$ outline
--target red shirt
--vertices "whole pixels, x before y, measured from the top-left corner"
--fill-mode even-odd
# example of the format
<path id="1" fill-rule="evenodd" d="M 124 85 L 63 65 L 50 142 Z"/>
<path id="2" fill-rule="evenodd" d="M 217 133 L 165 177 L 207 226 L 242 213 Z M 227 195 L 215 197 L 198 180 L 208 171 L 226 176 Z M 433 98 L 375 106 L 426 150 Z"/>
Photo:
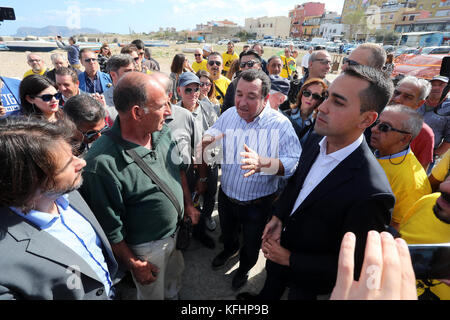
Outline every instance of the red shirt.
<path id="1" fill-rule="evenodd" d="M 432 129 L 424 122 L 421 130 L 419 134 L 411 143 L 410 147 L 416 157 L 425 169 L 430 163 L 434 162 L 433 161 L 434 139 L 434 134 Z"/>

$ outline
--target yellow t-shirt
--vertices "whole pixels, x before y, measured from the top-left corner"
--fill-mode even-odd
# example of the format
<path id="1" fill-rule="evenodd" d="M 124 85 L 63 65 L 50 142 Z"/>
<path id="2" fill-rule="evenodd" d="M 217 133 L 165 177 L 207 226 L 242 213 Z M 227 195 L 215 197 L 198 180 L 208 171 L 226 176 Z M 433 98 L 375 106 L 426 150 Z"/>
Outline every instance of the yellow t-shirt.
<path id="1" fill-rule="evenodd" d="M 208 71 L 207 66 L 207 60 L 203 59 L 201 63 L 199 63 L 195 61 L 191 64 L 193 65 L 191 66 L 195 73 L 196 73 L 200 70 L 203 70 Z"/>
<path id="2" fill-rule="evenodd" d="M 440 161 L 434 166 L 431 173 L 435 179 L 442 182 L 444 181 L 449 169 L 450 169 L 450 148 L 442 157 Z"/>
<path id="3" fill-rule="evenodd" d="M 413 204 L 407 214 L 410 218 L 406 222 L 401 224 L 399 231 L 403 239 L 409 244 L 422 244 L 445 243 L 450 243 L 450 224 L 445 223 L 437 218 L 433 212 L 433 208 L 441 193 L 433 193 L 423 197 Z M 439 282 L 433 279 L 431 283 L 437 285 L 429 287 L 430 291 L 436 295 L 442 300 L 450 300 L 450 287 L 444 284 L 436 284 Z M 417 280 L 418 294 L 419 296 L 423 294 L 427 286 L 421 281 Z"/>
<path id="4" fill-rule="evenodd" d="M 432 192 L 430 184 L 426 173 L 422 166 L 412 152 L 410 150 L 406 156 L 407 157 L 401 156 L 389 159 L 377 159 L 381 166 L 385 172 L 393 192 L 396 200 L 392 215 L 392 221 L 396 223 L 406 222 L 404 215 L 411 206 L 414 203 L 423 196 L 431 193 Z"/>
<path id="5" fill-rule="evenodd" d="M 31 69 L 25 73 L 23 77 L 24 78 L 25 78 L 31 75 L 36 74 L 38 73 L 34 73 L 32 69 Z M 39 73 L 38 74 L 43 76 L 46 73 L 47 69 L 45 68 Z"/>
<path id="6" fill-rule="evenodd" d="M 224 98 L 229 85 L 231 82 L 229 79 L 221 75 L 220 78 L 214 81 L 214 85 L 216 86 L 216 97 L 220 104 L 221 106 L 223 103 L 223 98 Z M 219 92 L 219 89 L 223 96 L 222 98 L 222 96 Z"/>
<path id="7" fill-rule="evenodd" d="M 226 52 L 222 54 L 223 62 L 224 65 L 223 68 L 224 71 L 228 72 L 230 68 L 233 61 L 239 59 L 238 53 L 234 52 L 231 55 Z"/>
<path id="8" fill-rule="evenodd" d="M 288 77 L 292 75 L 294 71 L 296 71 L 297 66 L 296 65 L 296 61 L 293 57 L 287 58 L 285 56 L 281 55 L 280 57 L 282 61 L 283 65 L 280 75 L 282 77 L 287 79 Z"/>

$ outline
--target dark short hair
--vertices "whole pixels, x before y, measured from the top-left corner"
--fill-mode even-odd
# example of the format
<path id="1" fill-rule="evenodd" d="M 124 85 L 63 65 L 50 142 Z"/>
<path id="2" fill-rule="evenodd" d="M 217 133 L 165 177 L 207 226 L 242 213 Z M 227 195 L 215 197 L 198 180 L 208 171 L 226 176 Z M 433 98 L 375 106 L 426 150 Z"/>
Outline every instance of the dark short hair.
<path id="1" fill-rule="evenodd" d="M 90 124 L 94 124 L 98 122 L 102 119 L 106 119 L 106 112 L 104 108 L 99 101 L 89 95 L 85 94 L 81 94 L 72 97 L 65 102 L 63 112 L 68 116 L 70 120 L 74 122 L 76 126 L 88 123 Z"/>
<path id="2" fill-rule="evenodd" d="M 208 57 L 208 62 L 212 56 L 216 56 L 220 57 L 220 58 L 223 62 L 223 58 L 222 56 L 219 52 L 215 51 L 213 51 L 213 53 L 212 51 Z"/>
<path id="3" fill-rule="evenodd" d="M 131 107 L 136 105 L 141 106 L 146 106 L 148 98 L 146 87 L 147 83 L 143 81 L 131 81 L 127 78 L 134 72 L 130 72 L 121 78 L 114 89 L 113 98 L 114 103 L 116 110 L 123 112 L 128 112 L 131 108 Z"/>
<path id="4" fill-rule="evenodd" d="M 77 83 L 79 81 L 77 73 L 72 69 L 68 67 L 60 67 L 55 70 L 55 77 L 56 75 L 63 76 L 70 76 L 71 78 L 73 83 Z"/>
<path id="5" fill-rule="evenodd" d="M 86 52 L 95 52 L 90 48 L 82 48 L 79 53 L 79 58 L 81 61 L 82 57 L 82 54 Z"/>
<path id="6" fill-rule="evenodd" d="M 259 69 L 249 69 L 240 73 L 240 80 L 238 81 L 244 80 L 248 82 L 252 82 L 258 79 L 262 80 L 262 84 L 261 93 L 263 98 L 267 97 L 270 91 L 271 85 L 271 81 L 269 77 L 268 77 L 266 73 Z"/>
<path id="7" fill-rule="evenodd" d="M 28 96 L 33 97 L 37 95 L 44 90 L 50 87 L 54 87 L 56 91 L 57 89 L 55 83 L 47 77 L 36 74 L 33 74 L 23 79 L 20 84 L 19 89 L 19 93 L 21 102 L 22 112 L 26 115 L 33 115 L 31 114 L 41 115 L 42 113 L 39 108 L 35 108 L 31 103 L 27 101 L 26 97 Z"/>
<path id="8" fill-rule="evenodd" d="M 130 45 L 127 45 L 122 48 L 120 53 L 123 54 L 131 54 L 133 52 L 137 52 L 138 54 L 138 49 L 136 45 L 132 44 L 128 44 Z"/>
<path id="9" fill-rule="evenodd" d="M 145 45 L 143 41 L 139 39 L 135 39 L 137 40 L 134 40 L 130 43 L 136 46 L 139 50 L 141 50 L 145 49 Z"/>
<path id="10" fill-rule="evenodd" d="M 120 68 L 129 66 L 130 64 L 134 64 L 134 61 L 130 55 L 126 54 L 117 54 L 119 55 L 114 55 L 110 58 L 109 58 L 107 62 L 106 67 L 107 72 L 111 72 L 112 71 L 117 72 Z"/>
<path id="11" fill-rule="evenodd" d="M 34 207 L 32 202 L 38 188 L 44 192 L 52 190 L 56 185 L 55 177 L 57 173 L 57 155 L 58 141 L 63 140 L 70 144 L 73 129 L 63 121 L 49 122 L 38 118 L 18 116 L 20 117 L 10 117 L 0 120 L 0 157 L 2 161 L 0 168 L 0 206 L 5 207 L 13 206 L 19 208 L 25 213 L 29 212 Z"/>
<path id="12" fill-rule="evenodd" d="M 369 87 L 363 90 L 358 94 L 361 102 L 361 113 L 368 111 L 375 111 L 379 114 L 382 112 L 391 99 L 393 94 L 394 88 L 393 82 L 388 78 L 380 70 L 367 66 L 360 65 L 348 67 L 344 72 L 344 74 L 349 76 L 358 78 L 366 81 L 369 83 Z"/>
<path id="13" fill-rule="evenodd" d="M 252 50 L 247 50 L 249 51 L 244 51 L 240 53 L 239 57 L 239 61 L 241 61 L 242 57 L 252 55 L 257 59 L 259 63 L 262 63 L 262 59 L 261 58 L 256 51 Z"/>

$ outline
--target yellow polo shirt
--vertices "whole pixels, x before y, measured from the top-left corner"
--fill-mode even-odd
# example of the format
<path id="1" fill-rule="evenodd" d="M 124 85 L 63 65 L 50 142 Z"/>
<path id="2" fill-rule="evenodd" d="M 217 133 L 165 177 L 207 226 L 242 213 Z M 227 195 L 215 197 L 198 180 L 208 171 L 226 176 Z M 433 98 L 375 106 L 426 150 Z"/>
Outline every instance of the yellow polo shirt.
<path id="1" fill-rule="evenodd" d="M 423 244 L 446 243 L 450 243 L 450 224 L 445 223 L 437 218 L 432 210 L 441 193 L 433 193 L 423 197 L 413 204 L 409 211 L 405 215 L 410 217 L 406 222 L 401 224 L 399 231 L 403 239 L 409 244 Z M 429 287 L 422 281 L 418 280 L 417 283 L 417 288 L 418 296 L 422 295 L 426 289 L 429 290 L 436 295 L 442 300 L 450 300 L 450 287 L 435 280 L 431 280 L 433 285 Z"/>
<path id="2" fill-rule="evenodd" d="M 297 67 L 296 65 L 296 61 L 293 57 L 287 58 L 285 56 L 281 55 L 280 57 L 282 61 L 283 65 L 280 75 L 282 77 L 287 79 L 288 77 L 292 75 L 295 70 L 296 72 Z"/>
<path id="3" fill-rule="evenodd" d="M 48 68 L 44 68 L 40 73 L 34 73 L 32 69 L 31 69 L 24 74 L 23 78 L 25 78 L 29 76 L 34 74 L 38 74 L 43 76 L 46 73 L 47 69 Z"/>
<path id="4" fill-rule="evenodd" d="M 216 97 L 220 104 L 221 105 L 222 105 L 224 101 L 223 101 L 229 85 L 231 82 L 230 80 L 222 75 L 221 74 L 220 78 L 214 81 L 214 85 L 216 86 Z M 223 96 L 222 98 L 222 96 L 219 92 L 219 89 Z"/>
<path id="5" fill-rule="evenodd" d="M 392 217 L 392 221 L 396 223 L 406 222 L 407 218 L 405 215 L 411 205 L 421 198 L 423 196 L 431 193 L 431 187 L 426 173 L 422 166 L 411 151 L 410 149 L 407 154 L 403 153 L 397 155 L 393 155 L 390 159 L 376 158 L 385 172 L 396 200 L 393 210 Z"/>
<path id="6" fill-rule="evenodd" d="M 207 66 L 207 60 L 203 59 L 201 63 L 199 63 L 196 61 L 193 62 L 191 67 L 195 72 L 196 74 L 199 70 L 203 70 L 208 71 Z"/>

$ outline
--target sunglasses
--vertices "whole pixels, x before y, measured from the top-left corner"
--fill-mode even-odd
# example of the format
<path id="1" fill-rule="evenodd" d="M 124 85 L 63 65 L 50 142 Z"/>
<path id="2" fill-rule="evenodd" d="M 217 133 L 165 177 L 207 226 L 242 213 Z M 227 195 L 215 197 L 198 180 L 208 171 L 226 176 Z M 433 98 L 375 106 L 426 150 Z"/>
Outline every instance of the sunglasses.
<path id="1" fill-rule="evenodd" d="M 137 57 L 133 58 L 134 61 L 137 62 L 139 61 L 139 57 Z"/>
<path id="2" fill-rule="evenodd" d="M 193 92 L 197 92 L 199 91 L 199 87 L 195 87 L 197 88 L 185 88 L 184 92 L 187 94 L 191 94 Z"/>
<path id="3" fill-rule="evenodd" d="M 51 101 L 54 97 L 56 100 L 60 100 L 62 96 L 63 95 L 59 92 L 53 95 L 51 94 L 45 94 L 41 96 L 35 96 L 35 98 L 40 98 L 42 101 L 47 102 Z"/>
<path id="4" fill-rule="evenodd" d="M 331 61 L 327 59 L 317 59 L 313 61 L 317 61 L 324 65 L 331 65 L 332 61 Z"/>
<path id="5" fill-rule="evenodd" d="M 380 120 L 376 120 L 375 124 L 374 122 L 374 127 L 377 126 L 378 126 L 378 130 L 379 130 L 382 132 L 386 133 L 390 131 L 393 131 L 405 134 L 412 134 L 409 132 L 403 131 L 392 127 L 392 126 L 387 123 L 383 122 L 380 122 Z"/>
<path id="6" fill-rule="evenodd" d="M 214 66 L 214 64 L 217 66 L 221 66 L 222 62 L 220 61 L 209 61 L 208 64 L 210 66 Z"/>
<path id="7" fill-rule="evenodd" d="M 204 86 L 208 87 L 212 85 L 212 83 L 208 82 L 201 82 L 200 85 L 200 87 L 206 87 Z"/>
<path id="8" fill-rule="evenodd" d="M 203 54 L 194 54 L 195 57 L 201 56 Z"/>
<path id="9" fill-rule="evenodd" d="M 348 63 L 349 66 L 356 66 L 360 65 L 359 63 L 353 60 L 351 60 L 345 57 L 343 60 L 343 64 Z"/>
<path id="10" fill-rule="evenodd" d="M 311 96 L 315 100 L 323 100 L 324 98 L 323 96 L 315 93 L 312 93 L 312 92 L 308 90 L 304 90 L 302 94 L 303 96 L 307 98 Z"/>
<path id="11" fill-rule="evenodd" d="M 243 61 L 240 65 L 241 68 L 245 68 L 247 65 L 250 69 L 251 68 L 256 64 L 259 62 L 254 60 L 249 60 L 251 61 L 244 62 Z"/>
<path id="12" fill-rule="evenodd" d="M 87 63 L 95 62 L 99 60 L 96 58 L 91 58 L 83 60 Z"/>
<path id="13" fill-rule="evenodd" d="M 85 133 L 82 132 L 83 136 L 89 141 L 90 140 L 94 137 L 107 131 L 110 129 L 108 125 L 109 124 L 105 124 L 105 126 L 100 130 L 92 130 Z"/>

